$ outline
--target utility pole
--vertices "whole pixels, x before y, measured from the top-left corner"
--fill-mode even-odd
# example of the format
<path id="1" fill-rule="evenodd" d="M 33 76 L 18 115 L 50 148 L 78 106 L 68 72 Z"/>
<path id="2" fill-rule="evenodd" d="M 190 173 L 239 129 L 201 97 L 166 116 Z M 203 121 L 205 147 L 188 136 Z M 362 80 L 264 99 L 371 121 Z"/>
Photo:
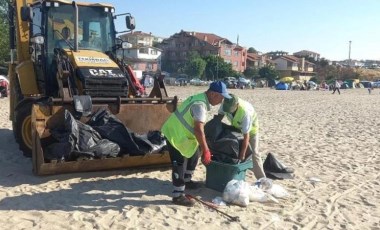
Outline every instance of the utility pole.
<path id="1" fill-rule="evenodd" d="M 349 41 L 349 67 L 351 67 L 351 42 L 353 41 Z"/>
<path id="2" fill-rule="evenodd" d="M 215 80 L 219 80 L 219 75 L 218 74 L 219 68 L 218 64 L 219 65 L 218 61 L 219 63 L 218 59 L 219 61 L 219 48 L 218 46 L 217 60 L 217 64 L 216 69 L 217 67 L 216 71 L 217 79 Z"/>

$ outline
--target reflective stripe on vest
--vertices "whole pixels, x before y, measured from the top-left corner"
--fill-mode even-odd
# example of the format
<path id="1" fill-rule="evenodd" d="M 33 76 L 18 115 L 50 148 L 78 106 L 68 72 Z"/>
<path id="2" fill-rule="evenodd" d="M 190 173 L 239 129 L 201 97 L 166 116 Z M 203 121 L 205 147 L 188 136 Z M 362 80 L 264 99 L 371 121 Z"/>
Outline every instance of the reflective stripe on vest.
<path id="1" fill-rule="evenodd" d="M 173 113 L 175 114 L 177 118 L 186 129 L 190 132 L 194 134 L 194 129 L 191 125 L 187 123 L 184 117 L 184 116 L 186 113 L 190 108 L 190 107 L 194 104 L 190 103 L 182 110 L 184 111 L 180 112 L 177 110 Z M 196 102 L 195 100 L 194 102 Z"/>
<path id="2" fill-rule="evenodd" d="M 161 131 L 166 138 L 171 144 L 175 148 L 181 153 L 184 157 L 189 158 L 194 155 L 199 145 L 194 133 L 194 120 L 191 114 L 190 108 L 194 103 L 199 102 L 204 103 L 207 109 L 210 110 L 209 104 L 205 93 L 201 93 L 190 97 L 185 100 L 181 105 L 179 105 L 175 112 L 172 113 L 166 122 L 162 125 Z"/>

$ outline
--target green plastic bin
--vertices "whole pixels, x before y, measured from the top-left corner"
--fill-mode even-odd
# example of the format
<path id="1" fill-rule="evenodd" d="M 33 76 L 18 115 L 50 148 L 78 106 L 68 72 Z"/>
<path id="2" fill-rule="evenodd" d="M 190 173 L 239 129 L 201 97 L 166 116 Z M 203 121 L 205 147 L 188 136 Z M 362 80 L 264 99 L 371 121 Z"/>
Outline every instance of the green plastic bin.
<path id="1" fill-rule="evenodd" d="M 217 191 L 222 192 L 229 181 L 233 179 L 240 180 L 245 180 L 246 170 L 253 167 L 252 159 L 247 161 L 239 164 L 230 164 L 219 162 L 212 161 L 206 168 L 206 187 L 210 188 Z"/>

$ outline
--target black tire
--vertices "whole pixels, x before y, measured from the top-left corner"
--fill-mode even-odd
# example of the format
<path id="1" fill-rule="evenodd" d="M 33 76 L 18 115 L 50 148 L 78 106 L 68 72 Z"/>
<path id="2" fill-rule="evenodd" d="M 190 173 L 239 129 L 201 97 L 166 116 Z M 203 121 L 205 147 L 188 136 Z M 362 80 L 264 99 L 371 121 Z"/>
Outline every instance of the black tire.
<path id="1" fill-rule="evenodd" d="M 32 136 L 31 119 L 31 115 L 32 103 L 31 102 L 29 103 L 24 104 L 26 105 L 20 106 L 16 111 L 15 109 L 15 113 L 14 132 L 16 139 L 19 145 L 19 149 L 22 151 L 24 156 L 27 157 L 32 157 Z"/>
<path id="2" fill-rule="evenodd" d="M 31 157 L 32 155 L 31 143 L 32 138 L 31 121 L 31 114 L 32 102 L 29 102 L 17 107 L 14 111 L 14 116 L 12 120 L 13 133 L 16 141 L 19 145 L 19 149 L 23 152 L 24 157 Z M 18 78 L 16 78 L 15 85 L 13 89 L 14 90 L 15 100 L 17 101 L 15 105 L 22 101 L 24 97 L 23 97 L 19 83 Z"/>
<path id="3" fill-rule="evenodd" d="M 17 106 L 17 105 L 23 98 L 23 97 L 20 86 L 18 78 L 16 78 L 14 82 L 14 87 L 11 89 L 13 93 L 15 102 L 14 101 L 14 106 Z M 13 134 L 17 143 L 19 143 L 19 140 L 17 135 L 16 134 L 16 111 L 14 111 L 14 113 L 12 119 L 12 124 Z M 15 107 L 11 109 L 15 110 L 15 109 Z"/>

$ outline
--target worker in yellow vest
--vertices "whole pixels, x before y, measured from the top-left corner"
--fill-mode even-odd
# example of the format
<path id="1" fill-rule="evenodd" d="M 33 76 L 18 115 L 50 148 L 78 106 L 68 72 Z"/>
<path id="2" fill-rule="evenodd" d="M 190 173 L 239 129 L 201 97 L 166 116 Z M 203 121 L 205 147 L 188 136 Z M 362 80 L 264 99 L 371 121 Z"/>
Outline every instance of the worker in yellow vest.
<path id="1" fill-rule="evenodd" d="M 166 139 L 172 165 L 173 198 L 172 203 L 185 206 L 193 206 L 195 202 L 187 198 L 184 193 L 186 187 L 190 189 L 198 188 L 200 184 L 190 180 L 198 162 L 199 154 L 202 153 L 202 162 L 207 166 L 211 161 L 211 153 L 207 144 L 204 132 L 204 125 L 207 120 L 207 115 L 210 110 L 210 106 L 214 106 L 220 104 L 224 98 L 230 98 L 225 84 L 220 81 L 215 81 L 210 84 L 209 89 L 205 92 L 188 97 L 183 103 L 181 103 L 164 124 L 161 130 Z"/>
<path id="2" fill-rule="evenodd" d="M 240 129 L 242 134 L 244 138 L 241 147 L 239 151 L 239 159 L 244 162 L 248 156 L 246 154 L 249 144 L 252 149 L 253 171 L 256 179 L 266 177 L 265 173 L 263 169 L 263 163 L 260 154 L 258 150 L 258 142 L 259 138 L 258 136 L 259 124 L 257 114 L 253 106 L 248 102 L 242 99 L 237 97 L 236 95 L 230 94 L 231 98 L 229 99 L 225 99 L 218 112 L 219 115 L 226 116 L 227 118 L 235 128 Z"/>

